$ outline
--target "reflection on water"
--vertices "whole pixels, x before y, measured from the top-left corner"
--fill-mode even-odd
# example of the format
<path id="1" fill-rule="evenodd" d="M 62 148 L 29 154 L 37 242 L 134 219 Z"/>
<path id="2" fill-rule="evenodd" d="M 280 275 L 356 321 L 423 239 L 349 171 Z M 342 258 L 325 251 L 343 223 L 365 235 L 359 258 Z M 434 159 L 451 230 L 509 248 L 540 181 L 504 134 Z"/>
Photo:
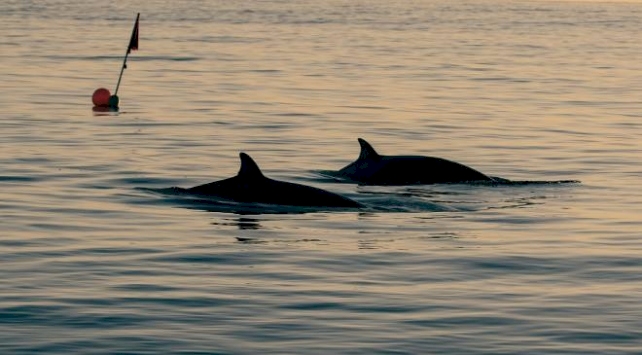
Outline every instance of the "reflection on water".
<path id="1" fill-rule="evenodd" d="M 258 230 L 262 228 L 261 223 L 260 225 L 260 220 L 252 218 L 244 217 L 237 218 L 233 218 L 227 219 L 223 222 L 212 222 L 213 225 L 226 226 L 236 226 L 240 230 Z"/>
<path id="2" fill-rule="evenodd" d="M 237 220 L 237 224 L 240 230 L 257 230 L 261 228 L 261 227 L 258 220 L 250 218 L 240 218 L 238 219 Z"/>
<path id="3" fill-rule="evenodd" d="M 0 108 L 0 262 L 0 354 L 138 353 L 308 354 L 331 353 L 370 354 L 637 354 L 642 347 L 641 268 L 642 193 L 640 159 L 642 68 L 640 49 L 642 9 L 637 2 L 539 1 L 264 1 L 41 1 L 0 1 Z M 441 157 L 510 179 L 504 183 L 397 186 L 362 186 L 318 174 L 353 162 L 357 137 L 368 137 L 381 152 Z M 172 186 L 192 186 L 236 175 L 239 151 L 259 159 L 267 177 L 323 188 L 359 201 L 367 207 L 357 210 L 296 209 L 193 197 Z M 90 94 L 98 87 L 114 88 L 136 12 L 141 12 L 140 49 L 131 55 L 118 93 L 121 100 L 119 112 L 93 112 Z"/>

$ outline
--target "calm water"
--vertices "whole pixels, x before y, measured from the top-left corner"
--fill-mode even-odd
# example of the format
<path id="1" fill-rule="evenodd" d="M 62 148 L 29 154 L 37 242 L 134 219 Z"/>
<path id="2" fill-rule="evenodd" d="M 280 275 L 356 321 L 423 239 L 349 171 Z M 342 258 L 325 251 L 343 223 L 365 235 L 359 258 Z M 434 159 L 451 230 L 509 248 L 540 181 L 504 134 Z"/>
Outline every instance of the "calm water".
<path id="1" fill-rule="evenodd" d="M 3 0 L 0 4 L 0 189 L 0 352 L 6 354 L 49 353 L 314 354 L 327 353 L 360 354 L 642 354 L 642 58 L 642 2 L 462 1 L 246 1 L 45 1 Z M 241 151 L 251 154 L 268 177 L 311 185 L 343 194 L 370 206 L 362 211 L 309 211 L 283 214 L 208 207 L 149 191 L 174 187 L 188 187 L 236 175 Z M 491 175 L 514 180 L 580 180 L 573 184 L 530 184 L 514 186 L 463 185 L 371 187 L 332 183 L 316 172 L 337 169 L 354 160 L 359 153 L 358 136 L 367 139 L 381 154 L 422 154 L 452 159 Z M 140 50 L 131 54 L 120 90 L 120 113 L 92 112 L 90 94 L 98 87 L 114 89 L 136 12 L 141 12 Z"/>

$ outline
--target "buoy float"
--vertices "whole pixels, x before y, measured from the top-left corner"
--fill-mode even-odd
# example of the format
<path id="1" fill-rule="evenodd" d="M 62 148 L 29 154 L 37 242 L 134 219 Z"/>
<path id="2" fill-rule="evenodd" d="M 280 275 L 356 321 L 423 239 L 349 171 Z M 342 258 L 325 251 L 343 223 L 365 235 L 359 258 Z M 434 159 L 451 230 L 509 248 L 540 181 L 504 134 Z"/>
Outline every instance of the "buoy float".
<path id="1" fill-rule="evenodd" d="M 109 90 L 105 88 L 99 88 L 94 91 L 94 92 L 92 96 L 92 101 L 94 105 L 94 106 L 101 107 L 109 107 L 110 105 L 110 100 L 111 94 Z"/>
<path id="2" fill-rule="evenodd" d="M 138 12 L 134 25 L 127 50 L 123 62 L 114 95 L 113 96 L 107 88 L 99 88 L 95 90 L 92 96 L 92 101 L 94 105 L 94 111 L 102 112 L 107 110 L 112 111 L 118 111 L 119 99 L 117 95 L 124 70 L 127 66 L 126 63 L 128 57 L 132 50 L 138 50 L 139 38 L 139 22 L 140 14 Z"/>
<path id="3" fill-rule="evenodd" d="M 111 95 L 108 100 L 108 103 L 109 107 L 114 108 L 118 108 L 119 104 L 119 97 L 116 95 Z"/>

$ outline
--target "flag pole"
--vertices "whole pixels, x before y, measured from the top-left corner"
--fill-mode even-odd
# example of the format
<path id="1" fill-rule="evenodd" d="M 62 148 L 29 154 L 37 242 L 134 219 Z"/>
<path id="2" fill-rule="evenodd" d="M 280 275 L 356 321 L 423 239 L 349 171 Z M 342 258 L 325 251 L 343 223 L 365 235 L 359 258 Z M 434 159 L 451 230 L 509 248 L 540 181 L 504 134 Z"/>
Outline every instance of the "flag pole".
<path id="1" fill-rule="evenodd" d="M 126 63 L 129 55 L 132 49 L 137 50 L 138 48 L 138 35 L 139 21 L 140 13 L 138 13 L 136 19 L 130 40 L 124 59 L 123 63 L 115 90 L 114 94 L 110 98 L 110 106 L 114 107 L 118 107 L 118 97 L 117 95 L 124 71 L 127 67 Z"/>

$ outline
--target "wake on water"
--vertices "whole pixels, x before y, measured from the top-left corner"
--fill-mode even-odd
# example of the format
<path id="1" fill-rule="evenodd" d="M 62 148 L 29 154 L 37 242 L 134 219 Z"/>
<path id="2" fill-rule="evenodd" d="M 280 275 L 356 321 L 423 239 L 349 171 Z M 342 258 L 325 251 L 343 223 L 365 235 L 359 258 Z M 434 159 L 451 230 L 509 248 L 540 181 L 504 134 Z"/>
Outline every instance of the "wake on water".
<path id="1" fill-rule="evenodd" d="M 149 193 L 162 199 L 146 200 L 146 203 L 177 206 L 189 209 L 245 215 L 260 214 L 298 214 L 320 212 L 402 213 L 451 212 L 468 212 L 485 209 L 514 207 L 531 204 L 528 200 L 534 197 L 530 191 L 520 198 L 511 187 L 546 186 L 551 187 L 572 184 L 580 184 L 578 180 L 529 181 L 525 180 L 515 181 L 493 177 L 494 181 L 482 181 L 462 183 L 395 186 L 369 186 L 356 184 L 357 192 L 346 196 L 362 204 L 362 208 L 292 206 L 286 205 L 240 202 L 213 196 L 196 195 L 183 188 L 176 187 L 162 188 L 137 188 L 137 190 Z M 308 179 L 318 183 L 328 182 L 352 184 L 356 183 L 337 178 L 326 171 L 316 171 L 320 178 Z M 480 192 L 476 187 L 499 187 L 508 188 L 512 191 L 501 191 L 489 197 L 489 190 L 484 189 Z"/>
<path id="2" fill-rule="evenodd" d="M 170 187 L 168 188 L 137 188 L 137 190 L 147 192 L 163 198 L 160 200 L 156 199 L 148 202 L 161 204 L 178 206 L 189 209 L 201 210 L 211 212 L 233 213 L 243 215 L 270 214 L 297 214 L 319 212 L 338 212 L 359 211 L 359 209 L 343 207 L 313 207 L 270 204 L 251 202 L 241 202 L 214 196 L 207 196 L 195 194 L 186 189 L 178 187 Z"/>
<path id="3" fill-rule="evenodd" d="M 391 193 L 376 194 L 367 192 L 359 193 L 359 198 L 349 197 L 364 205 L 360 208 L 338 207 L 318 207 L 296 206 L 247 202 L 240 202 L 214 196 L 193 195 L 186 189 L 175 187 L 168 188 L 138 188 L 136 189 L 162 198 L 146 201 L 150 203 L 178 206 L 185 208 L 214 212 L 231 213 L 244 215 L 257 214 L 296 214 L 326 212 L 405 212 L 426 212 L 453 211 L 451 208 L 420 199 L 412 201 L 403 195 Z"/>
<path id="4" fill-rule="evenodd" d="M 492 186 L 507 186 L 530 185 L 546 185 L 569 184 L 577 184 L 582 183 L 578 180 L 553 180 L 549 181 L 545 180 L 511 180 L 499 177 L 492 176 L 493 181 L 473 181 L 450 183 L 439 183 L 439 185 L 469 185 Z M 315 180 L 321 182 L 326 182 L 339 183 L 363 185 L 358 182 L 351 180 L 340 175 L 337 171 L 329 170 L 319 170 L 314 171 L 320 178 Z M 413 186 L 436 185 L 438 184 L 416 184 L 412 185 L 381 185 L 384 186 Z"/>

